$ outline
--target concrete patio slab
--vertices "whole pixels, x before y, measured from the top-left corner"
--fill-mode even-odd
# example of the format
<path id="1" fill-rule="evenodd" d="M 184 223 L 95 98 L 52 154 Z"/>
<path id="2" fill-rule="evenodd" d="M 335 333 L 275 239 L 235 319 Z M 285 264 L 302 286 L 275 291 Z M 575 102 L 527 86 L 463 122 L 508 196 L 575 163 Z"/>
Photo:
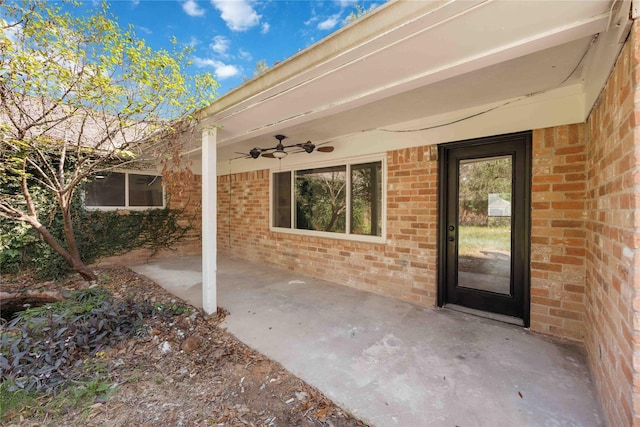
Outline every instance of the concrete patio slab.
<path id="1" fill-rule="evenodd" d="M 603 422 L 583 350 L 580 346 L 539 336 L 519 327 L 446 309 L 427 308 L 333 284 L 294 273 L 219 255 L 218 262 L 218 304 L 231 312 L 222 325 L 245 343 L 280 363 L 296 375 L 319 389 L 334 401 L 357 417 L 374 426 L 602 426 Z M 193 305 L 200 305 L 200 258 L 182 258 L 133 268 Z"/>

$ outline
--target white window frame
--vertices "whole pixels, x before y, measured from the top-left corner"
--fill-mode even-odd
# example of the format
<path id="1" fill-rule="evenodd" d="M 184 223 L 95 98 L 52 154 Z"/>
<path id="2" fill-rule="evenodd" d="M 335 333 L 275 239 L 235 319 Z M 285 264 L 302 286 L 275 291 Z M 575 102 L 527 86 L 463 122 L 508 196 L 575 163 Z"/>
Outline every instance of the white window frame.
<path id="1" fill-rule="evenodd" d="M 319 162 L 300 164 L 286 168 L 270 169 L 269 206 L 269 228 L 271 232 L 283 233 L 313 237 L 318 237 L 362 242 L 379 243 L 383 244 L 387 242 L 386 220 L 387 216 L 387 160 L 386 155 L 372 155 L 355 157 L 328 162 Z M 346 195 L 346 209 L 345 233 L 299 229 L 295 228 L 296 219 L 295 214 L 295 172 L 304 169 L 346 166 L 347 181 L 351 184 L 351 167 L 356 165 L 381 161 L 382 173 L 382 181 L 381 190 L 382 194 L 381 219 L 381 236 L 350 234 L 351 224 L 351 186 L 347 184 Z M 288 171 L 291 175 L 291 228 L 275 227 L 273 223 L 274 208 L 273 204 L 274 184 L 274 174 Z"/>
<path id="2" fill-rule="evenodd" d="M 115 211 L 119 210 L 138 211 L 157 209 L 162 209 L 166 208 L 166 189 L 164 179 L 162 183 L 162 206 L 129 206 L 129 174 L 151 176 L 163 178 L 161 174 L 156 172 L 127 169 L 128 170 L 115 170 L 105 173 L 120 173 L 125 175 L 125 206 L 90 206 L 83 203 L 86 210 L 93 211 Z"/>

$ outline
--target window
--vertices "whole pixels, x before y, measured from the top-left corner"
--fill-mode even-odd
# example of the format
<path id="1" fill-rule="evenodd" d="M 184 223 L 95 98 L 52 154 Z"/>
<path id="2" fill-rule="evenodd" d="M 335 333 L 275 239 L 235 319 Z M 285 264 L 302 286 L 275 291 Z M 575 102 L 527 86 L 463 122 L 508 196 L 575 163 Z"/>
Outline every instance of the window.
<path id="1" fill-rule="evenodd" d="M 286 173 L 279 173 L 274 175 L 273 190 L 273 218 L 275 227 L 291 228 L 291 172 Z"/>
<path id="2" fill-rule="evenodd" d="M 358 236 L 363 240 L 371 240 L 359 236 L 369 236 L 378 242 L 383 236 L 383 162 L 380 160 L 366 163 L 351 163 L 333 166 L 272 173 L 272 197 L 271 202 L 272 226 L 280 231 L 298 231 L 302 234 L 317 234 L 332 233 L 332 235 Z"/>
<path id="3" fill-rule="evenodd" d="M 162 184 L 162 176 L 124 172 L 115 172 L 109 174 L 97 176 L 89 183 L 85 192 L 85 206 L 92 208 L 141 208 L 164 207 L 164 190 Z"/>
<path id="4" fill-rule="evenodd" d="M 296 229 L 344 233 L 346 229 L 346 166 L 312 169 L 296 171 L 295 176 Z"/>

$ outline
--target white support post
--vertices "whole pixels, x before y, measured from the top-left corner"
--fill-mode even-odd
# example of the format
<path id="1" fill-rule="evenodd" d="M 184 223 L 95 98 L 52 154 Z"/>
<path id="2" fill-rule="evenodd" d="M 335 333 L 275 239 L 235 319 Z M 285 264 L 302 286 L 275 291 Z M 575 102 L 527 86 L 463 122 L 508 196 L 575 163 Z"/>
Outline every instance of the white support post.
<path id="1" fill-rule="evenodd" d="M 217 153 L 216 143 L 217 139 L 217 128 L 203 130 L 202 136 L 202 301 L 204 310 L 208 315 L 217 312 L 217 286 L 216 282 L 217 266 L 217 175 L 216 171 Z"/>

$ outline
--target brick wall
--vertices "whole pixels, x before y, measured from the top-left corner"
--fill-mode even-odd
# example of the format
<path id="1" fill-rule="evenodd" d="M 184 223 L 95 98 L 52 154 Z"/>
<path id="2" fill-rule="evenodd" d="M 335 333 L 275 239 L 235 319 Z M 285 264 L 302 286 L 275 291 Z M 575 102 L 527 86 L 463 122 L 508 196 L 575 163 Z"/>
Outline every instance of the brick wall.
<path id="1" fill-rule="evenodd" d="M 636 103 L 640 104 L 637 70 L 640 59 L 639 29 L 634 25 L 631 38 L 624 49 L 598 103 L 591 113 L 587 123 L 533 131 L 531 262 L 531 328 L 535 331 L 584 342 L 609 426 L 640 425 L 640 278 L 634 271 L 639 267 L 640 219 L 636 214 L 640 201 L 636 191 L 640 183 L 640 157 L 635 135 L 637 111 Z M 269 170 L 262 170 L 218 177 L 218 250 L 245 259 L 265 263 L 349 286 L 427 305 L 435 305 L 437 290 L 437 160 L 429 146 L 387 152 L 387 244 L 377 244 L 270 232 L 269 227 Z M 195 178 L 192 194 L 174 200 L 176 204 L 189 207 L 191 215 L 200 219 L 200 182 Z M 200 253 L 199 228 L 184 245 L 184 253 Z M 148 257 L 143 251 L 125 256 L 127 260 Z"/>
<path id="2" fill-rule="evenodd" d="M 387 154 L 387 244 L 377 244 L 270 232 L 269 227 L 269 170 L 263 170 L 218 177 L 218 249 L 223 252 L 256 262 L 261 262 L 357 288 L 428 305 L 435 305 L 437 298 L 437 160 L 433 147 L 422 147 L 392 151 Z M 585 261 L 585 145 L 583 124 L 535 131 L 533 137 L 533 176 L 531 290 L 532 294 L 531 325 L 533 330 L 576 340 L 583 339 Z"/>
<path id="3" fill-rule="evenodd" d="M 269 172 L 264 170 L 223 176 L 218 177 L 217 198 L 218 205 L 217 218 L 217 238 L 219 251 L 230 253 L 249 260 L 269 262 L 269 248 L 273 245 L 268 241 L 269 196 Z"/>
<path id="4" fill-rule="evenodd" d="M 585 249 L 586 185 L 584 124 L 578 124 L 534 131 L 532 145 L 531 262 L 531 329 L 536 331 L 581 341 L 584 334 L 583 324 L 585 312 Z"/>
<path id="5" fill-rule="evenodd" d="M 218 250 L 253 261 L 267 263 L 305 274 L 361 289 L 433 306 L 436 300 L 437 208 L 437 160 L 428 146 L 389 152 L 387 158 L 387 244 L 379 244 L 278 233 L 269 231 L 269 171 L 264 170 L 218 177 Z"/>
<path id="6" fill-rule="evenodd" d="M 101 265 L 117 264 L 128 265 L 134 265 L 148 262 L 151 258 L 156 259 L 162 259 L 171 258 L 177 256 L 192 256 L 201 254 L 201 175 L 190 175 L 182 178 L 189 181 L 188 185 L 182 186 L 182 191 L 178 192 L 174 191 L 168 201 L 168 207 L 172 209 L 184 209 L 183 214 L 179 224 L 183 226 L 188 226 L 191 228 L 184 237 L 178 242 L 173 250 L 166 250 L 160 251 L 154 255 L 151 249 L 137 249 L 122 255 L 101 258 L 96 264 Z"/>
<path id="7" fill-rule="evenodd" d="M 640 61 L 639 29 L 635 23 L 630 39 L 625 46 L 595 108 L 591 112 L 587 122 L 588 142 L 586 149 L 588 178 L 588 197 L 586 235 L 586 306 L 585 341 L 591 366 L 609 425 L 614 426 L 640 425 L 640 354 L 638 347 L 640 343 L 640 317 L 639 276 L 634 273 L 639 266 L 638 249 L 640 245 L 639 219 L 636 212 L 640 205 L 637 189 L 640 183 L 637 128 L 638 106 L 638 65 Z"/>

